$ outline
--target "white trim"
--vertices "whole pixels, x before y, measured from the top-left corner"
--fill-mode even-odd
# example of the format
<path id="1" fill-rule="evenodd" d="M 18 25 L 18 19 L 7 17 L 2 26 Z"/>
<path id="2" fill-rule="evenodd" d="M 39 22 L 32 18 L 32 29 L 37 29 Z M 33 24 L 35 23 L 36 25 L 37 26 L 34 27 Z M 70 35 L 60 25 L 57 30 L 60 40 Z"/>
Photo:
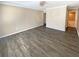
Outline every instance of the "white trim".
<path id="1" fill-rule="evenodd" d="M 51 28 L 53 27 L 45 26 L 48 28 L 57 30 L 65 32 L 65 28 L 64 30 L 56 28 Z"/>
<path id="2" fill-rule="evenodd" d="M 42 25 L 38 26 L 32 27 L 31 28 L 25 29 L 15 32 L 13 32 L 13 33 L 2 36 L 0 38 L 3 38 L 9 36 L 22 32 L 32 29 L 37 27 L 44 26 Z"/>

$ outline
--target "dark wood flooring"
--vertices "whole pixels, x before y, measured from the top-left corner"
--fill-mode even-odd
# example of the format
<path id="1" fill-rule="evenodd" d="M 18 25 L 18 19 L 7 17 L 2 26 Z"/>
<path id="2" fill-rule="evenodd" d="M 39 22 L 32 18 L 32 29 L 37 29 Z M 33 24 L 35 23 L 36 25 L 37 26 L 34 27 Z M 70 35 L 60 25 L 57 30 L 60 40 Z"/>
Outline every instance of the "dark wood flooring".
<path id="1" fill-rule="evenodd" d="M 39 27 L 26 31 L 16 34 L 6 37 L 0 39 L 0 56 L 3 57 L 79 57 L 79 39 L 75 29 L 73 30 L 70 29 L 72 28 L 68 28 L 66 32 L 56 30 L 47 28 L 43 26 L 42 26 L 40 27 Z"/>

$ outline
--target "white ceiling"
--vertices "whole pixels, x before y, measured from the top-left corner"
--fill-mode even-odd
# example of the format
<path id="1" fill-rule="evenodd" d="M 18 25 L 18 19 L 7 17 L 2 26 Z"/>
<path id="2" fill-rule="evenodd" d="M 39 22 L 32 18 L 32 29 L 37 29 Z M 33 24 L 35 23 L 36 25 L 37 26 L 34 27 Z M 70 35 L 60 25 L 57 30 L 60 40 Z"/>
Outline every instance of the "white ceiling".
<path id="1" fill-rule="evenodd" d="M 55 7 L 59 6 L 66 5 L 71 9 L 79 8 L 79 1 L 46 1 L 45 5 L 44 6 L 40 6 L 40 1 L 5 1 L 0 3 L 5 4 L 12 5 L 22 7 L 35 9 L 38 10 L 44 10 L 46 8 Z"/>

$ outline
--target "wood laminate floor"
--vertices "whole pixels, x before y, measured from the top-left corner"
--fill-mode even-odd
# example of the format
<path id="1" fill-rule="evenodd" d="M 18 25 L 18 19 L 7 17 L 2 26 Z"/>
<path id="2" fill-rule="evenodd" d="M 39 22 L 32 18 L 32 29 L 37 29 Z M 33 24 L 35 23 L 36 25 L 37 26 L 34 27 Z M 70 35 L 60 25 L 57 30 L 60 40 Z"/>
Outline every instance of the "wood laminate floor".
<path id="1" fill-rule="evenodd" d="M 75 56 L 79 57 L 79 39 L 75 29 L 71 30 L 71 28 L 68 28 L 66 32 L 64 32 L 52 29 L 47 28 L 43 26 L 42 26 L 40 27 L 39 27 L 26 31 L 16 34 L 3 38 L 0 39 L 0 56 L 3 57 L 77 57 Z"/>

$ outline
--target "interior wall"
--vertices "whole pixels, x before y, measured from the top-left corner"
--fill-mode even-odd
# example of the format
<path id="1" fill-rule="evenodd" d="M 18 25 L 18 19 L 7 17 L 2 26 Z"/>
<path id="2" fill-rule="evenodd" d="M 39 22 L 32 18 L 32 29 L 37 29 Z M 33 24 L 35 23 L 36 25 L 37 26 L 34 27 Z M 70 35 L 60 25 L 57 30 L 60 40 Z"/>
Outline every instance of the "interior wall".
<path id="1" fill-rule="evenodd" d="M 79 9 L 77 9 L 77 31 L 79 37 Z"/>
<path id="2" fill-rule="evenodd" d="M 4 37 L 4 36 L 10 35 L 10 34 L 13 34 L 13 33 L 18 33 L 18 32 L 24 31 L 24 30 L 32 29 L 32 28 L 35 28 L 35 27 L 42 26 L 44 24 L 44 21 L 43 21 L 43 12 L 42 11 L 32 10 L 32 9 L 27 9 L 27 8 L 20 8 L 21 7 L 9 6 L 9 5 L 2 5 L 2 4 L 0 6 L 2 10 L 0 15 L 3 15 L 1 16 L 2 17 L 2 19 L 0 19 L 0 23 L 2 23 L 0 28 L 2 27 L 2 31 L 0 31 L 0 37 Z M 2 20 L 2 21 L 1 21 Z"/>
<path id="3" fill-rule="evenodd" d="M 77 9 L 75 9 L 75 28 L 77 28 Z"/>
<path id="4" fill-rule="evenodd" d="M 66 20 L 65 24 L 66 22 L 65 28 L 66 26 L 65 31 L 67 27 L 68 25 L 68 21 L 67 23 L 68 19 L 68 17 L 69 11 L 68 13 L 68 8 L 67 6 L 66 15 Z"/>
<path id="5" fill-rule="evenodd" d="M 50 8 L 46 9 L 46 27 L 59 30 L 64 31 L 65 31 L 66 26 L 66 22 L 67 10 L 67 6 L 60 6 L 58 7 Z"/>
<path id="6" fill-rule="evenodd" d="M 2 23 L 3 25 L 2 14 L 2 6 L 0 4 L 0 36 L 3 35 L 3 26 Z"/>

